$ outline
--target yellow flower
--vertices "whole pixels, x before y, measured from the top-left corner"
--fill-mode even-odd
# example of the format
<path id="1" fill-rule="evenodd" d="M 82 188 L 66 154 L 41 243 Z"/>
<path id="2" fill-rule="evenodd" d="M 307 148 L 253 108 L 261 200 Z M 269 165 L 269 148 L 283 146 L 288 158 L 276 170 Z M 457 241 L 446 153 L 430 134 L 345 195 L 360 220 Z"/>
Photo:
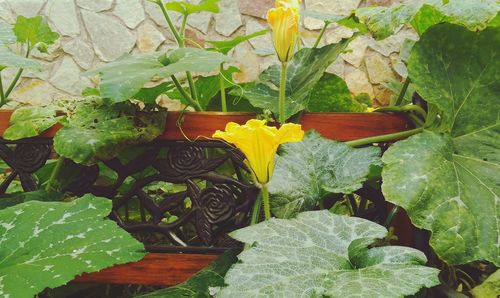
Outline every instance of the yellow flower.
<path id="1" fill-rule="evenodd" d="M 257 120 L 253 119 L 248 121 L 245 125 L 240 125 L 233 122 L 227 123 L 225 131 L 216 131 L 212 137 L 222 139 L 233 144 L 243 152 L 247 159 L 247 163 L 252 170 L 256 179 L 260 184 L 264 184 L 268 183 L 273 174 L 274 166 L 274 158 L 279 145 L 288 142 L 297 142 L 302 140 L 304 136 L 304 132 L 300 125 L 288 123 L 283 125 L 279 128 L 267 126 L 265 120 Z"/>
<path id="2" fill-rule="evenodd" d="M 276 8 L 270 9 L 267 13 L 267 20 L 272 28 L 274 45 L 276 51 L 279 59 L 282 62 L 287 62 L 292 59 L 299 34 L 299 12 L 298 7 L 294 7 L 287 1 L 280 1 Z"/>

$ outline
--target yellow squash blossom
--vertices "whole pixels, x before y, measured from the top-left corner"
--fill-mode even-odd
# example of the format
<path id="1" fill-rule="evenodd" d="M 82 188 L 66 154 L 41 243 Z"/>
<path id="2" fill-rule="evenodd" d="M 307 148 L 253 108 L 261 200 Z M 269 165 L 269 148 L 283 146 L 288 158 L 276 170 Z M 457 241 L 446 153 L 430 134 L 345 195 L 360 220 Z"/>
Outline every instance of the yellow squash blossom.
<path id="1" fill-rule="evenodd" d="M 287 62 L 292 59 L 299 34 L 299 12 L 298 7 L 295 7 L 291 4 L 285 4 L 289 1 L 280 1 L 276 8 L 270 9 L 267 13 L 267 20 L 272 28 L 274 46 L 277 53 L 278 57 L 281 62 Z"/>
<path id="2" fill-rule="evenodd" d="M 264 184 L 268 183 L 273 174 L 274 166 L 274 158 L 277 150 L 280 144 L 291 142 L 297 142 L 302 140 L 304 136 L 304 132 L 300 125 L 288 123 L 283 125 L 279 128 L 267 126 L 265 120 L 257 120 L 253 119 L 248 121 L 245 125 L 241 125 L 231 122 L 226 125 L 225 131 L 216 131 L 212 137 L 222 139 L 234 145 L 241 150 L 246 157 L 247 163 L 252 170 L 256 179 L 260 184 Z"/>

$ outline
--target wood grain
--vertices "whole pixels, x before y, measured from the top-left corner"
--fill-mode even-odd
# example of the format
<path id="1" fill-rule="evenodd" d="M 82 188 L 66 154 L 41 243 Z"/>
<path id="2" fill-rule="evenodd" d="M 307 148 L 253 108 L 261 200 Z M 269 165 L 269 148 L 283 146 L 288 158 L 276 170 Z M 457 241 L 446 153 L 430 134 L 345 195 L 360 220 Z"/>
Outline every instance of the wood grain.
<path id="1" fill-rule="evenodd" d="M 403 131 L 409 129 L 409 123 L 406 117 L 399 115 L 376 113 L 305 113 L 300 120 L 304 130 L 316 129 L 322 135 L 326 138 L 342 141 L 347 141 L 379 135 L 393 133 Z M 167 117 L 166 128 L 163 134 L 157 140 L 176 141 L 184 140 L 187 138 L 192 139 L 205 140 L 211 137 L 216 130 L 223 130 L 227 122 L 235 122 L 243 125 L 247 120 L 255 118 L 256 114 L 246 113 L 228 113 L 208 112 L 184 113 L 182 124 L 178 127 L 177 123 L 181 112 L 169 112 Z M 7 128 L 12 111 L 0 111 L 0 135 L 2 135 Z M 41 135 L 41 137 L 52 138 L 61 127 L 60 125 L 56 125 Z"/>
<path id="2" fill-rule="evenodd" d="M 115 284 L 130 284 L 158 286 L 172 286 L 183 282 L 188 279 L 196 273 L 206 267 L 212 262 L 217 259 L 218 255 L 192 254 L 158 253 L 149 253 L 140 261 L 123 265 L 119 265 L 102 270 L 102 271 L 89 274 L 84 274 L 76 278 L 73 282 L 84 283 Z"/>

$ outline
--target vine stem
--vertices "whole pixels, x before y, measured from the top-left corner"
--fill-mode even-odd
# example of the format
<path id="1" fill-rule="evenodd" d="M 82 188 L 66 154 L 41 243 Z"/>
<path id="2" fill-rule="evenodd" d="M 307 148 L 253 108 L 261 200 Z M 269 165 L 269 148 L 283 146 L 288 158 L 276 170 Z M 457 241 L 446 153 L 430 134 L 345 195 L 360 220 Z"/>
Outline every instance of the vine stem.
<path id="1" fill-rule="evenodd" d="M 270 202 L 269 197 L 269 193 L 267 184 L 262 184 L 261 187 L 261 191 L 263 204 L 264 210 L 265 220 L 267 220 L 271 219 Z"/>
<path id="2" fill-rule="evenodd" d="M 398 97 L 394 105 L 397 106 L 401 105 L 401 104 L 403 101 L 404 97 L 406 93 L 410 83 L 411 83 L 411 79 L 408 77 L 407 77 L 402 88 Z"/>
<path id="3" fill-rule="evenodd" d="M 376 112 L 408 112 L 412 111 L 415 112 L 420 115 L 425 120 L 427 116 L 427 112 L 421 107 L 417 105 L 412 104 L 408 104 L 410 105 L 401 106 L 383 107 L 376 109 Z"/>
<path id="4" fill-rule="evenodd" d="M 201 111 L 203 110 L 198 101 L 195 101 L 184 89 L 181 85 L 180 83 L 174 75 L 172 75 L 171 78 L 175 85 L 178 90 L 181 94 L 189 103 L 191 105 L 195 108 L 196 111 Z"/>
<path id="5" fill-rule="evenodd" d="M 163 4 L 162 0 L 156 0 L 156 3 L 160 8 L 166 20 L 169 27 L 169 28 L 174 36 L 179 47 L 184 47 L 184 43 L 183 39 L 179 34 L 179 33 L 175 27 L 166 9 Z"/>
<path id="6" fill-rule="evenodd" d="M 222 112 L 227 112 L 227 102 L 225 86 L 224 77 L 223 78 L 224 65 L 222 62 L 220 65 L 219 81 L 221 97 L 221 102 Z"/>
<path id="7" fill-rule="evenodd" d="M 326 31 L 326 30 L 330 23 L 329 22 L 325 22 L 323 28 L 322 28 L 318 37 L 314 45 L 313 44 L 313 48 L 317 48 Z"/>
<path id="8" fill-rule="evenodd" d="M 285 111 L 285 102 L 286 84 L 287 68 L 287 64 L 286 62 L 282 62 L 281 67 L 281 73 L 280 77 L 281 81 L 280 80 L 279 101 L 279 121 L 282 125 L 286 122 Z"/>
<path id="9" fill-rule="evenodd" d="M 259 220 L 261 212 L 261 208 L 263 203 L 262 200 L 262 192 L 260 192 L 255 201 L 254 204 L 251 215 L 251 220 L 249 225 L 251 226 L 257 224 Z M 244 245 L 244 250 L 247 250 L 252 246 L 248 243 Z"/>
<path id="10" fill-rule="evenodd" d="M 0 70 L 0 106 L 1 108 L 4 104 L 5 106 L 6 100 L 5 94 L 4 92 L 2 79 L 1 72 Z"/>
<path id="11" fill-rule="evenodd" d="M 50 193 L 51 192 L 54 190 L 54 184 L 56 181 L 64 163 L 65 158 L 61 156 L 60 156 L 57 161 L 55 167 L 52 172 L 48 182 L 46 186 L 46 192 Z"/>
<path id="12" fill-rule="evenodd" d="M 388 228 L 390 227 L 393 220 L 395 216 L 396 216 L 400 209 L 398 206 L 394 206 L 391 210 L 384 224 L 385 227 Z"/>
<path id="13" fill-rule="evenodd" d="M 359 147 L 375 143 L 386 142 L 399 139 L 405 138 L 419 133 L 423 131 L 425 129 L 422 127 L 410 130 L 396 133 L 389 134 L 366 138 L 347 142 L 344 143 L 352 147 Z"/>

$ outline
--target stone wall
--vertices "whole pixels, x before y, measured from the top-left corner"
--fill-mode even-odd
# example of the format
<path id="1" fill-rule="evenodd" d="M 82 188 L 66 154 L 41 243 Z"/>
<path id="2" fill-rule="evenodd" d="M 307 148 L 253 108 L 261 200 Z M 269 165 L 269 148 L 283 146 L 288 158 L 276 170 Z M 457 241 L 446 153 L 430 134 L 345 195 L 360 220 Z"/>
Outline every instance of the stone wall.
<path id="1" fill-rule="evenodd" d="M 53 30 L 57 31 L 61 36 L 57 44 L 50 47 L 49 54 L 33 53 L 34 57 L 39 58 L 44 66 L 43 72 L 25 72 L 21 83 L 11 97 L 17 102 L 37 104 L 78 95 L 84 87 L 93 86 L 96 82 L 91 79 L 80 76 L 80 73 L 116 59 L 125 53 L 144 53 L 175 47 L 175 41 L 166 28 L 166 22 L 157 6 L 145 0 L 0 0 L 0 18 L 12 24 L 17 15 L 32 16 L 41 14 L 45 16 Z M 328 70 L 344 78 L 353 94 L 366 93 L 380 104 L 386 103 L 391 95 L 384 87 L 385 83 L 395 79 L 400 79 L 406 75 L 406 70 L 399 57 L 398 51 L 406 38 L 417 39 L 414 32 L 404 29 L 398 34 L 378 43 L 369 36 L 362 36 L 351 43 L 350 52 L 343 54 Z M 188 23 L 187 34 L 191 46 L 205 46 L 205 40 L 221 40 L 233 37 L 239 34 L 248 34 L 267 27 L 265 16 L 267 9 L 274 5 L 274 0 L 220 0 L 221 13 L 217 14 L 204 13 L 192 16 Z M 242 71 L 234 78 L 240 82 L 254 80 L 258 74 L 270 65 L 277 62 L 272 50 L 270 34 L 252 40 L 239 46 L 231 53 Z M 337 14 L 347 14 L 353 9 L 361 5 L 390 5 L 401 1 L 393 0 L 305 0 L 304 4 L 308 9 Z M 302 43 L 311 47 L 319 33 L 322 23 L 312 19 L 304 18 L 303 23 Z M 325 35 L 324 43 L 334 43 L 353 34 L 350 29 L 332 25 Z M 3 71 L 4 81 L 9 82 L 13 75 L 13 71 Z M 172 14 L 176 23 L 180 24 L 180 15 Z"/>

